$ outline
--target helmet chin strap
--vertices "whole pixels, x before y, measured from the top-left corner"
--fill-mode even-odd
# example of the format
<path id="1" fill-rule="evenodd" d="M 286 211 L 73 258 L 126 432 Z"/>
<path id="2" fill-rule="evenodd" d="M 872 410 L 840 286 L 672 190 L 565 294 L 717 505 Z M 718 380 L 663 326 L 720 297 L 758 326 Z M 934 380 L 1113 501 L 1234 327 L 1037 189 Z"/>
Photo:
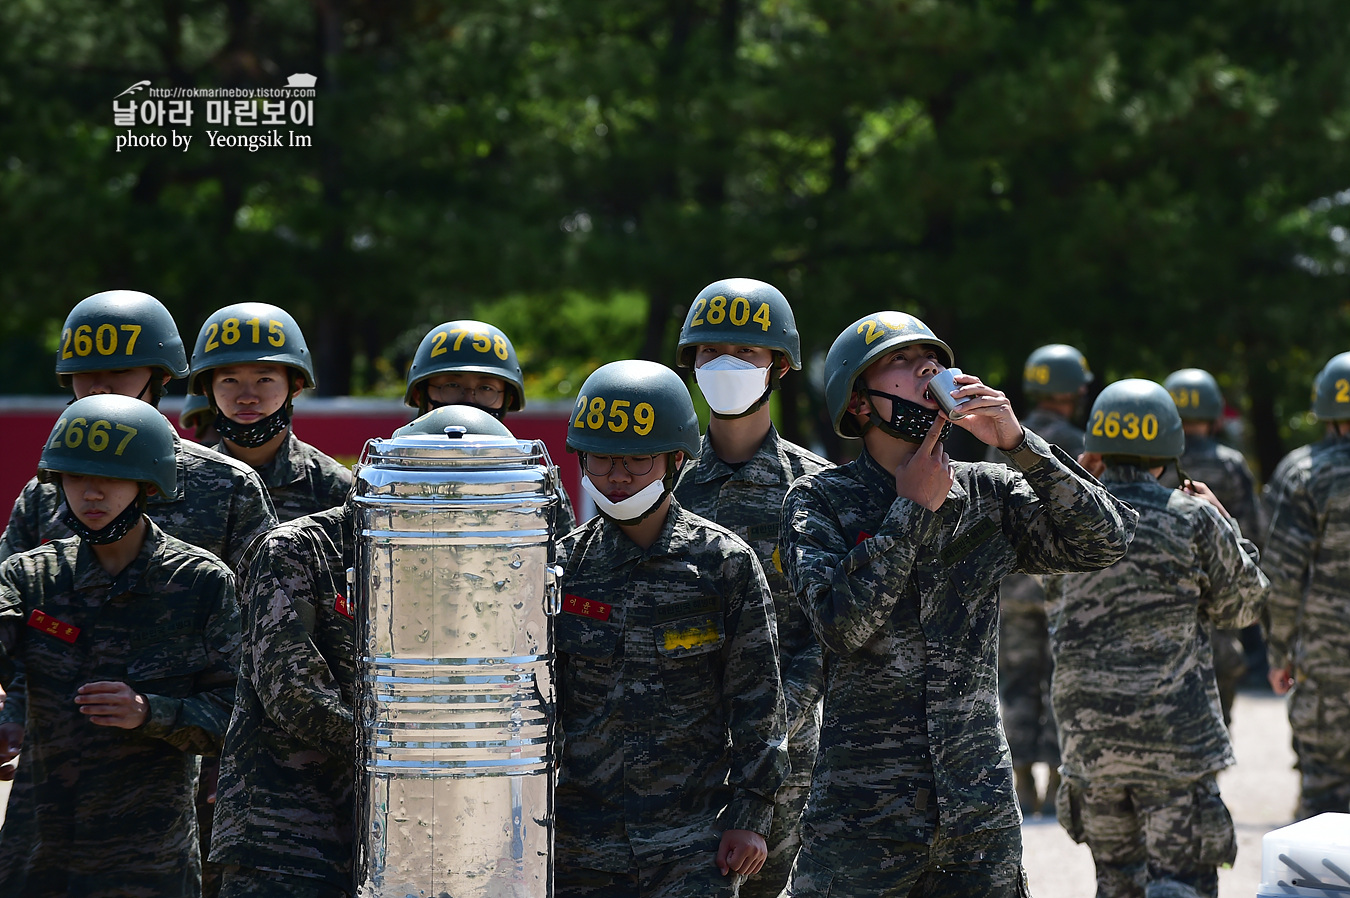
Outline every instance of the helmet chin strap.
<path id="1" fill-rule="evenodd" d="M 429 391 L 423 386 L 423 395 L 426 407 L 422 414 L 444 407 L 459 405 L 477 409 L 490 415 L 500 421 L 504 420 L 507 405 L 505 398 L 500 408 L 491 408 L 474 403 L 466 402 L 452 403 L 438 402 L 430 398 Z"/>

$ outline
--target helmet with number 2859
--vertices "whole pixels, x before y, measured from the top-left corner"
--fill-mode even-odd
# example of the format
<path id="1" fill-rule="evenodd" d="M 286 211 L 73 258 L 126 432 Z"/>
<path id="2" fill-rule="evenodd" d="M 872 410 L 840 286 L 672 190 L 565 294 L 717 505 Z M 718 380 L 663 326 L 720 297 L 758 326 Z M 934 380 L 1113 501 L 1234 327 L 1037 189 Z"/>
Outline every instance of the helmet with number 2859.
<path id="1" fill-rule="evenodd" d="M 676 373 L 664 365 L 644 360 L 626 360 L 606 364 L 591 374 L 583 384 L 571 414 L 566 443 L 569 450 L 602 455 L 652 455 L 682 450 L 689 458 L 698 454 L 701 441 L 697 416 L 687 386 Z"/>

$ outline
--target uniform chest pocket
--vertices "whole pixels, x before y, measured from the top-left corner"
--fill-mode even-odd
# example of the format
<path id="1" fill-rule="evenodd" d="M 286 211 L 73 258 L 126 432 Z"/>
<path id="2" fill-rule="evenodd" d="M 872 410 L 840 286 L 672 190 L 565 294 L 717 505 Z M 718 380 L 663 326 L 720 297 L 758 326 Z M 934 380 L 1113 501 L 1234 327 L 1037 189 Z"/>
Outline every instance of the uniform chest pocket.
<path id="1" fill-rule="evenodd" d="M 671 701 L 712 701 L 721 690 L 722 672 L 722 650 L 726 642 L 724 622 L 720 614 L 704 614 L 661 623 L 653 628 L 655 647 L 667 696 Z"/>
<path id="2" fill-rule="evenodd" d="M 574 658 L 605 662 L 610 661 L 616 653 L 622 628 L 619 624 L 610 621 L 593 620 L 575 613 L 569 613 L 564 606 L 564 612 L 555 618 L 555 640 L 557 650 L 566 653 Z"/>
<path id="3" fill-rule="evenodd" d="M 943 554 L 942 560 L 947 567 L 948 577 L 953 585 L 966 599 L 977 600 L 996 591 L 999 583 L 1005 576 L 1016 569 L 1016 554 L 1006 537 L 996 527 L 986 528 L 976 528 L 976 532 L 967 532 L 964 545 L 953 545 L 959 552 L 952 552 L 950 546 Z"/>
<path id="4" fill-rule="evenodd" d="M 170 697 L 181 698 L 191 694 L 197 674 L 208 666 L 208 655 L 200 637 L 196 635 L 185 635 L 177 638 L 158 641 L 138 647 L 134 658 L 129 661 L 127 671 L 128 681 L 137 691 Z"/>

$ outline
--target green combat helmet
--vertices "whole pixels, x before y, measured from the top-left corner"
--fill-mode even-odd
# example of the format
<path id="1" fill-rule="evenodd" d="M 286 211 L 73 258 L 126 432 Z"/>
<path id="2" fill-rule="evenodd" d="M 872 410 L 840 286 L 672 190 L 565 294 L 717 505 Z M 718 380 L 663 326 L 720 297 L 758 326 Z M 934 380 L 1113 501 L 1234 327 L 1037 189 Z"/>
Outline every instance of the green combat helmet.
<path id="1" fill-rule="evenodd" d="M 1313 410 L 1318 419 L 1322 421 L 1337 421 L 1350 419 L 1350 352 L 1343 352 L 1331 358 L 1318 375 L 1315 382 Z"/>
<path id="2" fill-rule="evenodd" d="M 954 355 L 948 345 L 937 337 L 923 321 L 909 314 L 895 311 L 881 311 L 862 318 L 845 328 L 834 341 L 827 354 L 825 365 L 826 372 L 825 395 L 827 409 L 836 432 L 844 438 L 859 438 L 862 434 L 853 418 L 846 413 L 859 376 L 885 352 L 908 344 L 923 343 L 932 345 L 940 351 L 942 366 L 950 368 L 954 363 Z"/>
<path id="3" fill-rule="evenodd" d="M 687 313 L 680 334 L 676 361 L 680 367 L 693 367 L 696 345 L 726 343 L 767 348 L 784 353 L 793 369 L 801 369 L 800 340 L 793 313 L 787 300 L 777 288 L 765 282 L 747 278 L 729 278 L 709 284 L 696 296 Z"/>
<path id="4" fill-rule="evenodd" d="M 1024 366 L 1023 381 L 1023 392 L 1030 397 L 1036 397 L 1078 393 L 1081 388 L 1092 381 L 1093 377 L 1086 359 L 1080 351 L 1066 344 L 1050 344 L 1038 348 L 1029 355 Z"/>
<path id="5" fill-rule="evenodd" d="M 1184 453 L 1185 441 L 1181 418 L 1172 397 L 1162 385 L 1145 379 L 1130 378 L 1118 381 L 1107 386 L 1096 399 L 1090 414 L 1084 444 L 1085 451 L 1105 455 L 1127 456 L 1144 459 L 1177 459 Z"/>
<path id="6" fill-rule="evenodd" d="M 1222 417 L 1224 406 L 1223 396 L 1214 377 L 1204 369 L 1189 368 L 1176 371 L 1168 375 L 1163 384 L 1175 403 L 1182 420 L 1214 421 Z"/>
<path id="7" fill-rule="evenodd" d="M 137 291 L 113 290 L 92 295 L 79 302 L 68 315 L 63 326 L 56 358 L 56 371 L 62 386 L 69 388 L 72 374 L 147 366 L 165 371 L 175 378 L 185 377 L 189 370 L 185 350 L 176 325 L 169 311 L 154 297 Z"/>
<path id="8" fill-rule="evenodd" d="M 317 386 L 312 357 L 301 329 L 289 313 L 274 305 L 256 302 L 243 302 L 221 308 L 210 315 L 200 329 L 192 355 L 189 386 L 191 394 L 206 395 L 211 382 L 207 372 L 217 368 L 246 364 L 277 364 L 286 366 L 303 379 L 303 387 L 313 388 Z"/>
<path id="9" fill-rule="evenodd" d="M 512 343 L 501 330 L 490 324 L 468 319 L 447 322 L 432 329 L 420 343 L 408 372 L 404 404 L 420 409 L 425 399 L 418 387 L 429 378 L 441 374 L 461 372 L 489 375 L 503 379 L 507 383 L 503 411 L 519 411 L 525 406 L 523 375 Z"/>
<path id="10" fill-rule="evenodd" d="M 644 360 L 624 360 L 603 365 L 585 380 L 571 415 L 566 444 L 573 451 L 615 456 L 656 454 L 682 450 L 690 458 L 698 455 L 701 443 L 698 421 L 689 392 L 681 378 L 667 366 Z"/>
<path id="11" fill-rule="evenodd" d="M 179 425 L 182 429 L 191 431 L 202 425 L 210 423 L 214 418 L 214 413 L 211 408 L 209 400 L 203 395 L 197 395 L 189 394 L 185 399 L 183 407 L 179 417 Z"/>
<path id="12" fill-rule="evenodd" d="M 63 410 L 42 450 L 38 467 L 49 479 L 51 473 L 62 473 L 153 483 L 164 495 L 171 497 L 176 493 L 177 464 L 173 430 L 168 420 L 152 406 L 134 398 L 116 395 L 94 395 L 77 400 Z"/>
<path id="13" fill-rule="evenodd" d="M 394 431 L 394 436 L 429 435 L 447 435 L 447 428 L 457 428 L 464 435 L 492 436 L 514 438 L 511 432 L 500 420 L 480 409 L 464 405 L 451 405 L 432 410 Z"/>

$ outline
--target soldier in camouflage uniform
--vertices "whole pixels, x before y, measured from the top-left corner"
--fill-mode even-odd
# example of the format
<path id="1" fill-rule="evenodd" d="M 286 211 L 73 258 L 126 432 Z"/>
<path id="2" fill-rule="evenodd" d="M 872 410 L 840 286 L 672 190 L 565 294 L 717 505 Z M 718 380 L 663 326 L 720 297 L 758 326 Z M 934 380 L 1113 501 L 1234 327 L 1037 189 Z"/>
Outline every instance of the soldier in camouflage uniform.
<path id="1" fill-rule="evenodd" d="M 685 509 L 728 527 L 755 549 L 773 595 L 779 642 L 779 659 L 788 714 L 790 775 L 776 794 L 772 828 L 767 840 L 769 855 L 763 869 L 740 886 L 740 898 L 775 898 L 784 888 L 800 843 L 800 817 L 807 797 L 819 739 L 820 701 L 823 679 L 821 649 L 783 574 L 778 549 L 778 516 L 788 488 L 795 479 L 831 466 L 828 461 L 780 437 L 770 419 L 769 397 L 789 368 L 800 369 L 800 341 L 790 304 L 777 288 L 757 280 L 737 278 L 715 282 L 704 288 L 691 304 L 680 335 L 677 361 L 685 368 L 691 366 L 713 414 L 696 464 L 684 466 L 674 494 Z"/>
<path id="2" fill-rule="evenodd" d="M 1167 469 L 1158 479 L 1165 488 L 1180 488 L 1181 471 L 1189 479 L 1205 484 L 1213 493 L 1246 537 L 1256 540 L 1263 534 L 1255 488 L 1254 475 L 1242 453 L 1219 442 L 1216 437 L 1224 407 L 1223 397 L 1213 376 L 1202 369 L 1189 368 L 1175 371 L 1165 379 L 1163 385 L 1172 397 L 1181 417 L 1185 436 L 1185 451 L 1175 466 Z M 1225 724 L 1231 723 L 1231 712 L 1237 688 L 1248 669 L 1239 631 L 1211 628 L 1210 634 L 1216 675 Z"/>
<path id="3" fill-rule="evenodd" d="M 1210 490 L 1197 482 L 1180 491 L 1161 486 L 1155 475 L 1184 450 L 1183 426 L 1167 390 L 1152 381 L 1129 379 L 1112 384 L 1099 395 L 1089 418 L 1084 465 L 1106 464 L 1102 479 L 1112 494 L 1139 512 L 1139 523 L 1125 558 L 1104 570 L 1051 577 L 1047 585 L 1054 668 L 1053 701 L 1060 732 L 1064 780 L 1059 793 L 1059 821 L 1076 841 L 1088 843 L 1096 863 L 1097 898 L 1217 898 L 1217 866 L 1231 864 L 1237 852 L 1233 824 L 1217 788 L 1216 773 L 1235 763 L 1214 680 L 1207 624 L 1237 628 L 1257 620 L 1268 583 L 1258 567 L 1256 548 L 1241 535 Z"/>
<path id="4" fill-rule="evenodd" d="M 499 328 L 484 322 L 466 319 L 447 322 L 431 329 L 420 343 L 407 374 L 405 404 L 418 410 L 419 415 L 447 405 L 465 405 L 480 409 L 503 421 L 508 412 L 523 410 L 525 403 L 523 375 L 513 344 Z M 557 502 L 550 512 L 550 525 L 554 534 L 564 534 L 576 526 L 576 517 L 570 498 L 558 477 Z"/>
<path id="5" fill-rule="evenodd" d="M 186 352 L 171 314 L 157 299 L 144 293 L 118 290 L 95 294 L 79 302 L 66 318 L 57 352 L 56 374 L 78 399 L 91 395 L 118 394 L 143 399 L 155 408 L 169 379 L 186 376 L 189 370 Z M 175 493 L 160 492 L 148 499 L 147 515 L 169 534 L 211 553 L 237 571 L 247 544 L 277 522 L 262 482 L 249 466 L 195 443 L 183 441 L 173 432 L 177 465 Z M 0 539 L 0 559 L 73 534 L 62 520 L 62 501 L 57 485 L 36 480 L 30 480 L 15 503 L 6 529 Z M 21 756 L 0 838 L 0 894 L 17 893 L 30 844 L 31 786 L 26 760 Z M 208 781 L 202 789 L 203 833 L 210 829 L 204 811 L 212 788 Z"/>
<path id="6" fill-rule="evenodd" d="M 296 436 L 291 425 L 292 401 L 303 389 L 317 387 L 310 353 L 300 328 L 290 314 L 271 304 L 245 302 L 219 309 L 202 325 L 193 351 L 189 385 L 192 394 L 207 396 L 215 413 L 214 427 L 222 439 L 213 449 L 251 465 L 263 479 L 279 519 L 284 522 L 343 504 L 353 479 L 349 469 Z"/>
<path id="7" fill-rule="evenodd" d="M 951 462 L 940 443 L 950 425 L 931 395 L 929 382 L 952 363 L 952 351 L 915 317 L 897 312 L 879 312 L 851 324 L 835 341 L 826 358 L 826 404 L 840 436 L 863 439 L 862 456 L 850 464 L 803 477 L 787 492 L 781 526 L 785 571 L 825 650 L 824 720 L 810 798 L 802 822 L 803 843 L 788 887 L 789 896 L 956 896 L 978 898 L 1026 895 L 1019 813 L 997 697 L 998 582 L 1013 570 L 1041 573 L 1102 567 L 1122 557 L 1133 527 L 1134 513 L 1104 490 L 1068 456 L 1019 424 L 1006 397 L 967 374 L 954 375 L 959 424 L 987 444 L 1001 447 L 1012 466 Z"/>
<path id="8" fill-rule="evenodd" d="M 1024 815 L 1039 812 L 1053 816 L 1058 785 L 1060 757 L 1057 732 L 1050 697 L 1052 662 L 1047 630 L 1044 587 L 1039 577 L 1015 572 L 1000 583 L 999 691 L 1003 722 L 1013 760 L 1016 792 Z M 1032 351 L 1023 368 L 1023 392 L 1036 405 L 1021 424 L 1075 459 L 1082 451 L 1084 432 L 1071 421 L 1077 416 L 1092 375 L 1084 355 L 1076 348 L 1063 344 L 1049 344 Z M 1033 770 L 1034 763 L 1044 763 L 1050 768 L 1045 796 L 1038 795 Z M 985 460 L 1002 463 L 1005 455 L 992 446 Z"/>
<path id="9" fill-rule="evenodd" d="M 1317 377 L 1313 409 L 1327 430 L 1324 440 L 1290 453 L 1277 467 L 1268 490 L 1270 523 L 1265 541 L 1263 567 L 1271 582 L 1267 638 L 1271 685 L 1279 695 L 1294 689 L 1289 702 L 1289 716 L 1301 780 L 1299 819 L 1325 812 L 1350 813 L 1350 355 L 1347 351 L 1332 358 Z"/>
<path id="10" fill-rule="evenodd" d="M 560 721 L 565 743 L 557 790 L 557 894 L 562 898 L 702 898 L 735 896 L 738 880 L 761 870 L 776 792 L 787 774 L 786 719 L 779 674 L 772 599 L 755 553 L 733 532 L 685 510 L 670 495 L 680 463 L 699 450 L 698 423 L 689 394 L 677 374 L 655 362 L 625 361 L 602 366 L 585 381 L 568 430 L 568 447 L 582 454 L 584 484 L 601 513 L 559 543 L 559 561 L 565 568 L 563 613 L 556 618 Z"/>
<path id="11" fill-rule="evenodd" d="M 211 859 L 225 867 L 222 898 L 293 896 L 297 898 L 335 898 L 351 894 L 353 881 L 353 791 L 356 775 L 354 707 L 357 651 L 353 599 L 345 574 L 356 563 L 352 505 L 346 504 L 278 526 L 249 552 L 249 570 L 241 589 L 245 634 L 237 701 L 226 737 Z M 447 425 L 463 426 L 471 433 L 511 436 L 499 421 L 472 408 L 437 409 L 394 433 L 442 433 Z"/>
<path id="12" fill-rule="evenodd" d="M 56 539 L 0 564 L 0 646 L 15 662 L 14 686 L 0 717 L 0 763 L 13 758 L 22 743 L 32 784 L 27 818 L 33 848 L 25 866 L 26 884 L 11 881 L 7 896 L 194 896 L 200 894 L 200 861 L 193 800 L 199 755 L 218 753 L 233 699 L 239 634 L 232 573 L 219 559 L 165 533 L 143 513 L 147 492 L 175 492 L 175 446 L 169 421 L 144 402 L 122 396 L 95 396 L 76 401 L 61 415 L 42 453 L 40 468 L 68 500 L 64 517 L 77 536 Z"/>

